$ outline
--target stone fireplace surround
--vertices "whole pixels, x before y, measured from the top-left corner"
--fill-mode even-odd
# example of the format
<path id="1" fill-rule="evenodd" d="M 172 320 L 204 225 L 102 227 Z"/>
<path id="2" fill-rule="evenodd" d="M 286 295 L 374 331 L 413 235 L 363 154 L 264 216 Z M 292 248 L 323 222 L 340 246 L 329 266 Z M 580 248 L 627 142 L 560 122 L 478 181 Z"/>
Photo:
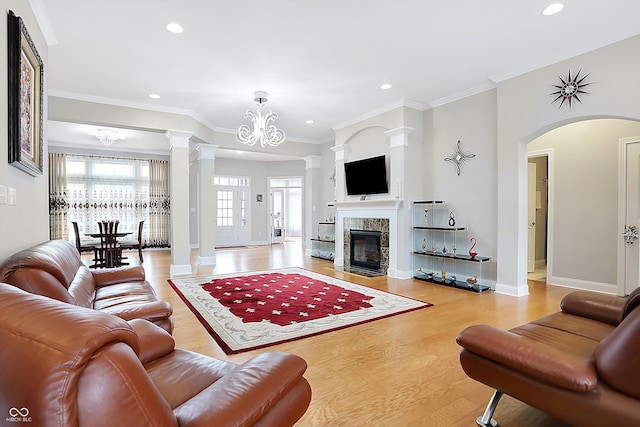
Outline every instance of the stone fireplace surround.
<path id="1" fill-rule="evenodd" d="M 352 265 L 350 258 L 351 250 L 350 230 L 376 231 L 380 232 L 380 252 L 381 257 L 380 264 L 380 272 L 387 274 L 389 263 L 389 220 L 385 218 L 345 218 L 343 227 L 344 235 L 344 267 L 351 267 Z"/>
<path id="2" fill-rule="evenodd" d="M 335 267 L 349 267 L 350 246 L 349 237 L 349 230 L 354 229 L 376 231 L 381 231 L 381 249 L 382 253 L 381 270 L 391 277 L 400 277 L 397 266 L 398 260 L 397 233 L 398 225 L 398 210 L 403 201 L 396 199 L 377 200 L 336 202 L 336 256 L 334 262 Z"/>

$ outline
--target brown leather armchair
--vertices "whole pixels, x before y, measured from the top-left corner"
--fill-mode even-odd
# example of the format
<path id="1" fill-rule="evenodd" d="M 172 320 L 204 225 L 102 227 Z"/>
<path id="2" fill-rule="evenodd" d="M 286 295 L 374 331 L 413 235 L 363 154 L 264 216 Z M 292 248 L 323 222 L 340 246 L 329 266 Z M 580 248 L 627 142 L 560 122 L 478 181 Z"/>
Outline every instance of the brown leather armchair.
<path id="1" fill-rule="evenodd" d="M 485 325 L 477 325 L 466 328 L 456 338 L 461 347 L 460 362 L 467 376 L 496 389 L 483 415 L 476 420 L 480 426 L 492 426 L 497 424 L 492 418 L 500 398 L 505 393 L 562 421 L 577 426 L 625 426 L 640 425 L 640 309 L 635 309 L 640 302 L 640 287 L 626 298 L 584 291 L 573 292 L 564 297 L 561 303 L 561 311 L 506 331 Z"/>
<path id="2" fill-rule="evenodd" d="M 310 402 L 311 390 L 303 375 L 307 365 L 304 360 L 294 355 L 282 353 L 262 353 L 239 366 L 185 350 L 175 349 L 173 338 L 160 327 L 141 319 L 126 321 L 116 316 L 31 294 L 8 284 L 0 283 L 0 413 L 17 421 L 39 426 L 154 426 L 291 426 L 304 414 Z"/>

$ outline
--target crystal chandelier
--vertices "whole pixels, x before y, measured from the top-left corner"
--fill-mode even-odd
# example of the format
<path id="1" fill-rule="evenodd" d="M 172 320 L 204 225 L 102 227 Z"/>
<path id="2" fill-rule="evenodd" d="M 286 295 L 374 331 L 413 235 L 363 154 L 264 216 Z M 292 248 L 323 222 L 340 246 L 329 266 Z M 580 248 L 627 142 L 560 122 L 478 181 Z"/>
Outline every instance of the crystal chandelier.
<path id="1" fill-rule="evenodd" d="M 107 147 L 109 147 L 118 140 L 124 139 L 124 136 L 119 132 L 115 130 L 107 129 L 98 129 L 94 132 L 90 134 L 97 139 L 103 144 Z"/>
<path id="2" fill-rule="evenodd" d="M 267 92 L 255 92 L 254 100 L 257 104 L 257 110 L 255 113 L 249 110 L 245 113 L 245 117 L 251 119 L 253 123 L 253 130 L 246 125 L 240 126 L 237 131 L 236 138 L 239 142 L 252 146 L 259 141 L 262 147 L 271 146 L 277 146 L 284 141 L 285 137 L 284 131 L 276 127 L 272 122 L 278 118 L 277 114 L 270 111 L 263 112 L 263 107 L 267 100 Z"/>

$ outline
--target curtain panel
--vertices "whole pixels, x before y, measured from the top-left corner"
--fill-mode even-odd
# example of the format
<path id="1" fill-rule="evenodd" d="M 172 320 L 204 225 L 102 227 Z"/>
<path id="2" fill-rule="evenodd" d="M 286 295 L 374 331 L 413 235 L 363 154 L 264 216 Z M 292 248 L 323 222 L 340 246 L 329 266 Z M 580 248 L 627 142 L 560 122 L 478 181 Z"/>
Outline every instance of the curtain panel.
<path id="1" fill-rule="evenodd" d="M 67 191 L 66 170 L 66 155 L 62 153 L 49 153 L 49 223 L 50 239 L 54 240 L 59 239 L 68 239 L 69 234 L 68 223 L 68 218 L 69 204 Z"/>
<path id="2" fill-rule="evenodd" d="M 149 160 L 149 227 L 150 239 L 148 245 L 152 247 L 169 247 L 171 239 L 170 193 L 169 188 L 169 162 L 161 160 Z"/>

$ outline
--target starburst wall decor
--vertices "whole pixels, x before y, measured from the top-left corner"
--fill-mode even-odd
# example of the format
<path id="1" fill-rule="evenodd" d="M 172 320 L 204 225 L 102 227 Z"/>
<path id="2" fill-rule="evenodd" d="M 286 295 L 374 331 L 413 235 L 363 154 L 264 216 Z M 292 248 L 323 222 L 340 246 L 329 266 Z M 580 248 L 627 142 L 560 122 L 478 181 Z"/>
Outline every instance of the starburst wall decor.
<path id="1" fill-rule="evenodd" d="M 581 94 L 589 94 L 583 89 L 587 86 L 591 85 L 593 82 L 585 82 L 590 73 L 581 78 L 580 77 L 581 69 L 572 77 L 570 69 L 566 78 L 558 76 L 562 84 L 558 85 L 551 85 L 559 90 L 549 94 L 557 97 L 551 102 L 554 103 L 560 100 L 559 109 L 566 102 L 571 109 L 573 100 L 583 103 L 579 96 Z"/>
<path id="2" fill-rule="evenodd" d="M 461 169 L 464 162 L 468 161 L 476 156 L 475 154 L 465 152 L 463 149 L 462 144 L 460 140 L 458 140 L 456 146 L 456 150 L 444 159 L 446 161 L 452 162 L 456 168 L 456 172 L 458 176 L 461 174 Z"/>

